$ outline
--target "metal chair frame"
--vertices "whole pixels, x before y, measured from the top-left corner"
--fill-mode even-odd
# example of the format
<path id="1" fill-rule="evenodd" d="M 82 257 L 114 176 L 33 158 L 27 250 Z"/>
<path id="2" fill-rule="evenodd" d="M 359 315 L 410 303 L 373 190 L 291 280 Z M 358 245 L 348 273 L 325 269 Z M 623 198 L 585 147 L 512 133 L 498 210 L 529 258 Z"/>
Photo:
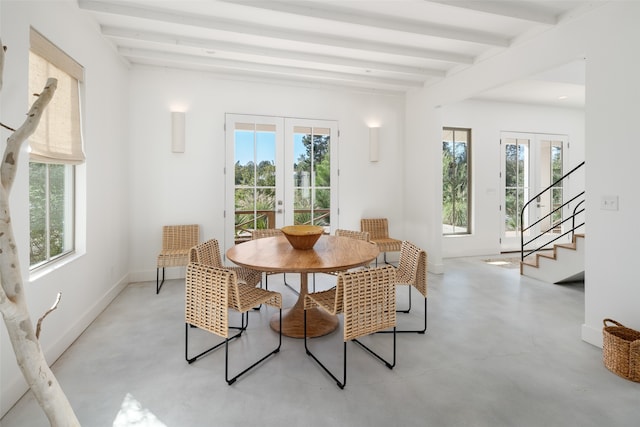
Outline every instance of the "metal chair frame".
<path id="1" fill-rule="evenodd" d="M 306 354 L 312 357 L 319 366 L 334 380 L 340 389 L 344 389 L 347 377 L 347 341 L 353 341 L 384 363 L 387 368 L 394 369 L 396 362 L 396 345 L 395 270 L 391 265 L 383 267 L 339 273 L 336 287 L 329 290 L 305 295 L 304 330 L 304 342 Z M 344 313 L 344 332 L 342 374 L 341 380 L 309 349 L 307 333 L 307 309 L 319 307 L 332 314 Z M 357 339 L 363 336 L 369 335 L 389 327 L 393 328 L 393 342 L 393 354 L 392 361 L 387 360 Z M 370 325 L 355 321 L 355 317 L 368 314 L 365 309 L 372 304 L 382 304 L 385 308 L 376 311 L 378 315 L 369 316 Z"/>

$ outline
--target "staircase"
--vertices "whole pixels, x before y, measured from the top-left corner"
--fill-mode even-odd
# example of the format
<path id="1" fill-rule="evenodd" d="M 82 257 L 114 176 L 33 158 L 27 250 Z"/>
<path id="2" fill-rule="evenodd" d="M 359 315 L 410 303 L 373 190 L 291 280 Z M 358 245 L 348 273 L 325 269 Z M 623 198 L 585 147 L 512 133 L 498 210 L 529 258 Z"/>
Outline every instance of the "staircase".
<path id="1" fill-rule="evenodd" d="M 551 283 L 560 283 L 573 281 L 584 280 L 585 235 L 576 233 L 578 229 L 584 230 L 585 191 L 580 191 L 572 197 L 565 197 L 565 184 L 570 176 L 584 166 L 583 162 L 525 203 L 520 213 L 520 224 L 526 224 L 525 215 L 529 206 L 536 204 L 540 206 L 541 197 L 546 196 L 548 201 L 554 198 L 548 195 L 553 191 L 560 191 L 563 195 L 563 203 L 558 202 L 548 213 L 531 224 L 521 227 L 520 231 L 521 243 L 521 253 L 520 274 Z M 528 235 L 536 225 L 552 222 L 550 228 L 532 236 Z M 525 240 L 525 233 L 529 236 L 529 240 Z"/>
<path id="2" fill-rule="evenodd" d="M 532 257 L 526 259 L 520 263 L 520 274 L 550 283 L 560 283 L 584 280 L 585 234 L 574 234 L 571 243 L 555 244 L 552 250 L 537 253 Z"/>

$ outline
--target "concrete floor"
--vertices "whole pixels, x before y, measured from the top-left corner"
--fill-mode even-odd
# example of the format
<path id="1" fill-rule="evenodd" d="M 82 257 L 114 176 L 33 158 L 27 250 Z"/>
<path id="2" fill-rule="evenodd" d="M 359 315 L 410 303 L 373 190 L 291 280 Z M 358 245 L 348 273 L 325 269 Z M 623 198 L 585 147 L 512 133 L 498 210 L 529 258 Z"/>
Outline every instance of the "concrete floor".
<path id="1" fill-rule="evenodd" d="M 354 344 L 348 344 L 349 368 L 346 388 L 342 390 L 305 354 L 302 340 L 283 337 L 282 351 L 228 387 L 224 380 L 224 351 L 216 351 L 189 366 L 184 359 L 184 302 L 182 280 L 168 281 L 157 296 L 154 282 L 134 283 L 127 287 L 52 367 L 83 426 L 244 426 L 249 424 L 269 426 L 441 426 L 637 426 L 640 422 L 640 385 L 614 375 L 603 366 L 601 350 L 582 341 L 579 334 L 583 321 L 584 289 L 583 284 L 553 285 L 519 276 L 518 270 L 485 264 L 480 258 L 445 259 L 445 275 L 429 275 L 429 325 L 427 335 L 399 334 L 397 366 L 391 371 Z M 251 312 L 249 332 L 231 346 L 231 371 L 240 367 L 250 357 L 275 344 L 277 335 L 266 326 L 274 310 Z M 48 426 L 48 422 L 31 394 L 27 393 L 1 421 L 2 427 Z M 309 342 L 331 367 L 340 370 L 341 332 Z M 282 292 L 286 307 L 294 302 L 297 296 L 282 285 L 282 276 L 270 276 L 269 287 Z M 419 324 L 423 306 L 416 295 L 412 314 L 399 316 L 400 325 Z M 384 352 L 389 346 L 391 335 L 375 335 L 371 342 Z M 197 330 L 190 343 L 203 346 L 216 339 Z M 317 275 L 324 286 L 336 280 L 325 275 Z M 404 303 L 406 295 L 399 295 L 399 304 Z M 296 275 L 288 274 L 287 280 L 293 282 Z"/>

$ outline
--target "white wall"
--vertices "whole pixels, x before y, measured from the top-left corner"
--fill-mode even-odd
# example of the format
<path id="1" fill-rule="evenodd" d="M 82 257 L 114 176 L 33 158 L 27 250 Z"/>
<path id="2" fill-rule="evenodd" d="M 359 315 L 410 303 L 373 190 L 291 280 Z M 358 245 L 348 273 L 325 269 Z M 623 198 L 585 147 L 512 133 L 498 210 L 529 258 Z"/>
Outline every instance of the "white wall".
<path id="1" fill-rule="evenodd" d="M 570 148 L 564 151 L 567 158 L 567 171 L 584 161 L 584 135 L 585 131 L 584 112 L 578 109 L 559 108 L 518 104 L 481 101 L 464 101 L 442 107 L 442 126 L 472 128 L 471 164 L 472 178 L 472 213 L 473 219 L 472 234 L 463 236 L 444 236 L 442 242 L 442 257 L 452 257 L 496 254 L 500 252 L 501 215 L 498 209 L 501 198 L 501 187 L 498 173 L 500 169 L 501 149 L 499 142 L 502 131 L 560 134 L 569 136 Z M 584 190 L 584 179 L 580 179 L 580 190 Z"/>
<path id="2" fill-rule="evenodd" d="M 587 270 L 585 323 L 582 336 L 590 342 L 601 342 L 602 319 L 609 317 L 640 331 L 640 311 L 638 307 L 640 296 L 636 267 L 640 229 L 637 224 L 640 211 L 640 193 L 638 189 L 638 165 L 640 157 L 640 141 L 635 130 L 638 120 L 640 89 L 640 58 L 631 52 L 640 52 L 640 2 L 627 2 L 616 4 L 602 11 L 585 36 L 589 43 L 587 77 L 587 127 L 586 161 L 588 242 L 586 256 Z M 609 195 L 619 196 L 619 211 L 600 210 L 601 197 Z"/>
<path id="3" fill-rule="evenodd" d="M 580 58 L 586 58 L 585 146 L 588 244 L 586 252 L 585 305 L 585 322 L 582 326 L 582 338 L 595 345 L 602 345 L 602 317 L 611 317 L 635 329 L 640 329 L 640 313 L 636 303 L 640 298 L 640 286 L 636 286 L 636 272 L 633 258 L 640 233 L 635 225 L 640 205 L 635 176 L 640 146 L 632 129 L 637 119 L 637 100 L 640 93 L 640 60 L 636 54 L 640 46 L 640 2 L 606 2 L 582 16 L 568 18 L 560 25 L 530 40 L 521 41 L 506 52 L 478 63 L 469 69 L 449 77 L 438 84 L 408 94 L 407 105 L 405 176 L 407 194 L 424 193 L 427 182 L 428 197 L 421 201 L 406 197 L 405 212 L 423 208 L 425 224 L 438 224 L 440 220 L 438 210 L 429 205 L 430 201 L 439 200 L 441 189 L 431 170 L 440 170 L 439 150 L 443 121 L 441 111 L 443 105 L 451 105 L 492 88 Z M 620 209 L 614 212 L 600 210 L 600 198 L 605 195 L 619 195 Z M 431 256 L 442 256 L 442 246 L 433 241 Z M 412 153 L 419 153 L 423 160 L 420 171 L 413 168 L 416 164 Z"/>
<path id="4" fill-rule="evenodd" d="M 15 126 L 21 124 L 28 109 L 28 70 L 29 26 L 34 27 L 85 67 L 84 102 L 84 137 L 87 165 L 79 168 L 85 185 L 78 189 L 79 204 L 85 209 L 80 213 L 79 228 L 84 243 L 70 262 L 37 278 L 28 276 L 29 252 L 28 158 L 25 145 L 21 153 L 18 172 L 10 200 L 14 230 L 19 252 L 29 310 L 34 324 L 54 302 L 58 291 L 63 293 L 58 309 L 44 320 L 40 341 L 48 362 L 53 363 L 128 282 L 128 242 L 129 236 L 128 181 L 128 118 L 127 69 L 100 35 L 96 27 L 79 12 L 76 3 L 71 1 L 51 2 L 3 1 L 0 5 L 2 43 L 8 47 L 5 62 L 4 85 L 0 94 L 3 123 Z M 17 365 L 5 327 L 0 327 L 0 417 L 28 389 Z M 2 141 L 6 140 L 8 133 L 2 129 Z"/>
<path id="5" fill-rule="evenodd" d="M 131 72 L 131 158 L 136 160 L 130 164 L 130 189 L 132 238 L 130 247 L 132 280 L 156 280 L 156 257 L 161 245 L 161 226 L 168 224 L 197 223 L 201 225 L 201 238 L 224 240 L 224 187 L 225 113 L 249 114 L 318 119 L 338 120 L 340 133 L 338 145 L 340 171 L 339 190 L 340 228 L 359 229 L 360 218 L 364 216 L 384 216 L 390 219 L 390 232 L 402 239 L 405 235 L 403 227 L 403 177 L 401 173 L 403 157 L 404 96 L 351 92 L 344 89 L 310 88 L 234 80 L 205 73 L 137 66 Z M 172 153 L 170 147 L 170 110 L 178 107 L 186 110 L 186 148 L 184 153 Z M 369 163 L 368 141 L 370 124 L 380 125 L 380 162 Z M 166 269 L 167 277 L 174 277 L 184 273 L 179 269 Z M 234 242 L 225 242 L 228 248 Z"/>

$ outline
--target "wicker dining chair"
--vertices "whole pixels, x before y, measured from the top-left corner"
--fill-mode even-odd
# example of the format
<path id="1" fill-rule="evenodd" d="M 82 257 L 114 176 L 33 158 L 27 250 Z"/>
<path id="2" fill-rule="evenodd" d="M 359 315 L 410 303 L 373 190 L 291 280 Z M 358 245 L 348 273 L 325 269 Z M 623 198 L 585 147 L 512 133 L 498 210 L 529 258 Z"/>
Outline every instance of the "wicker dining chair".
<path id="1" fill-rule="evenodd" d="M 393 266 L 380 266 L 382 267 L 338 273 L 337 286 L 329 290 L 306 294 L 304 301 L 304 333 L 305 351 L 310 356 L 333 378 L 342 390 L 346 384 L 347 372 L 347 341 L 354 341 L 385 364 L 390 370 L 396 365 L 396 300 L 395 293 L 396 271 Z M 307 309 L 320 308 L 333 315 L 343 313 L 343 368 L 342 381 L 338 378 L 309 350 L 307 336 Z M 393 347 L 393 358 L 391 363 L 358 340 L 358 338 L 384 330 L 393 329 Z"/>
<path id="2" fill-rule="evenodd" d="M 219 244 L 216 239 L 210 239 L 191 248 L 190 255 L 190 262 L 195 262 L 214 267 L 227 269 L 235 272 L 239 282 L 243 282 L 250 286 L 257 286 L 262 281 L 262 272 L 239 266 L 227 266 L 223 264 Z M 256 310 L 260 309 L 260 306 L 255 306 Z"/>
<path id="3" fill-rule="evenodd" d="M 370 241 L 370 236 L 369 232 L 365 231 L 361 231 L 342 229 L 336 229 L 335 234 L 335 236 L 339 236 L 352 238 L 354 239 L 366 241 Z"/>
<path id="4" fill-rule="evenodd" d="M 404 285 L 409 286 L 408 291 L 408 308 L 397 311 L 403 313 L 409 313 L 411 309 L 411 299 L 412 287 L 420 292 L 424 298 L 424 328 L 416 330 L 410 330 L 398 329 L 397 333 L 412 333 L 425 334 L 427 327 L 427 275 L 426 271 L 427 259 L 427 253 L 409 241 L 403 241 L 401 247 L 399 261 L 397 269 L 397 277 L 396 286 L 400 286 Z"/>
<path id="5" fill-rule="evenodd" d="M 157 273 L 156 294 L 158 294 L 165 280 L 165 267 L 182 267 L 187 265 L 189 261 L 189 252 L 191 247 L 198 244 L 200 232 L 199 225 L 195 224 L 189 225 L 169 225 L 163 226 L 162 233 L 162 248 L 157 257 Z M 162 281 L 159 280 L 159 270 L 162 269 Z"/>
<path id="6" fill-rule="evenodd" d="M 239 282 L 243 282 L 251 286 L 256 286 L 261 282 L 262 276 L 260 271 L 238 266 L 227 266 L 223 264 L 219 243 L 216 239 L 210 239 L 192 247 L 190 251 L 190 262 L 194 262 L 214 267 L 227 269 L 235 272 Z"/>
<path id="7" fill-rule="evenodd" d="M 387 252 L 399 252 L 401 248 L 402 240 L 391 238 L 388 231 L 388 218 L 363 218 L 361 221 L 361 231 L 368 231 L 370 236 L 370 241 L 376 243 L 379 249 L 383 254 L 385 264 L 390 264 L 387 260 Z M 376 266 L 377 264 L 377 258 L 376 260 Z"/>
<path id="8" fill-rule="evenodd" d="M 229 379 L 229 342 L 241 336 L 245 329 L 241 329 L 232 336 L 229 332 L 229 309 L 232 309 L 248 317 L 248 311 L 257 305 L 265 304 L 279 309 L 280 327 L 282 320 L 282 297 L 280 293 L 266 290 L 238 282 L 236 272 L 231 270 L 213 267 L 197 263 L 188 263 L 185 284 L 185 359 L 190 364 L 220 346 L 225 345 L 225 380 L 230 386 L 242 375 L 272 355 L 280 351 L 282 340 L 281 326 L 279 334 L 278 346 L 233 377 Z M 224 340 L 192 357 L 189 356 L 189 331 L 193 326 L 224 338 Z"/>

